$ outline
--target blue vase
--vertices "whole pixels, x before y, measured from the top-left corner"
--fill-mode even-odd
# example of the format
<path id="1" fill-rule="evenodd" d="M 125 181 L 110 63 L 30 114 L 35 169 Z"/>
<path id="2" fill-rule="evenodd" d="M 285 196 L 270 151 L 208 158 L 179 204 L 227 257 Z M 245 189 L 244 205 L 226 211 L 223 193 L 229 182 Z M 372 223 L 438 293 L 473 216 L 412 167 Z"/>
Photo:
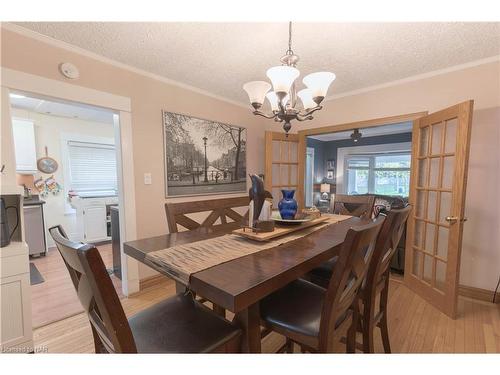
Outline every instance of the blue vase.
<path id="1" fill-rule="evenodd" d="M 292 197 L 294 197 L 295 190 L 286 190 L 281 190 L 283 197 L 278 204 L 278 208 L 282 219 L 289 220 L 294 219 L 297 212 L 298 206 L 296 200 Z"/>

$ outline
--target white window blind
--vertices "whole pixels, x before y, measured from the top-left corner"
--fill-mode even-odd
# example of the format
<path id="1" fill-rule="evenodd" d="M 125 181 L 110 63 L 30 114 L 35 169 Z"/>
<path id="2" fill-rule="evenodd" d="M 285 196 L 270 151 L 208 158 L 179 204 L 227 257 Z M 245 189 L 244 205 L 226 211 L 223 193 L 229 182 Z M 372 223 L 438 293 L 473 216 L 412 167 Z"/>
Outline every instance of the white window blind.
<path id="1" fill-rule="evenodd" d="M 70 170 L 70 189 L 80 193 L 83 192 L 102 192 L 115 191 L 117 187 L 116 157 L 114 145 L 98 143 L 72 141 L 68 141 L 69 164 Z"/>
<path id="2" fill-rule="evenodd" d="M 372 194 L 391 195 L 408 196 L 409 192 L 409 186 L 411 155 L 408 151 L 404 153 L 375 153 L 367 155 L 350 155 L 345 159 L 344 175 L 347 176 L 347 194 Z"/>

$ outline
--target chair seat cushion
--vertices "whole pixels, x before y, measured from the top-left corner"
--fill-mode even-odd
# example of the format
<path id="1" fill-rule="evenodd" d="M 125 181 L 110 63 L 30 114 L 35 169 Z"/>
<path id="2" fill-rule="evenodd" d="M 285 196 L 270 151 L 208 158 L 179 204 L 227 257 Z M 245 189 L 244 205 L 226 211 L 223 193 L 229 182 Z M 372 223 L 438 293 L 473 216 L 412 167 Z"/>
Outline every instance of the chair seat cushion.
<path id="1" fill-rule="evenodd" d="M 312 270 L 310 273 L 318 277 L 328 280 L 331 278 L 333 271 L 338 259 L 338 256 L 335 256 L 335 257 L 322 264 L 318 267 Z"/>
<path id="2" fill-rule="evenodd" d="M 235 338 L 241 334 L 241 330 L 229 322 L 213 313 L 204 306 L 194 301 L 191 296 L 177 295 L 140 312 L 129 319 L 129 323 L 136 343 L 138 353 L 201 353 L 213 351 L 230 340 Z"/>
<path id="3" fill-rule="evenodd" d="M 285 287 L 270 295 L 261 301 L 260 308 L 261 319 L 267 324 L 279 328 L 283 330 L 295 332 L 303 335 L 315 337 L 319 335 L 320 322 L 324 298 L 326 290 L 323 288 L 305 280 L 299 279 L 289 284 Z"/>

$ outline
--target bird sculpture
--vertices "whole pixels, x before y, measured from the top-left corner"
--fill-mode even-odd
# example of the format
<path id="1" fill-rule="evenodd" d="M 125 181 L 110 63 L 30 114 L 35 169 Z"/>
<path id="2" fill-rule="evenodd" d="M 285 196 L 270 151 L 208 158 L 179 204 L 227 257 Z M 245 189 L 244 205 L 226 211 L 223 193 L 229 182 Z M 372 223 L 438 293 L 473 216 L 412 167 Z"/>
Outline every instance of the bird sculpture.
<path id="1" fill-rule="evenodd" d="M 250 177 L 253 186 L 249 190 L 249 197 L 252 202 L 253 200 L 253 217 L 248 219 L 251 219 L 253 224 L 257 222 L 262 210 L 266 198 L 272 198 L 272 194 L 264 189 L 264 184 L 263 179 L 259 176 L 255 174 L 251 174 Z"/>

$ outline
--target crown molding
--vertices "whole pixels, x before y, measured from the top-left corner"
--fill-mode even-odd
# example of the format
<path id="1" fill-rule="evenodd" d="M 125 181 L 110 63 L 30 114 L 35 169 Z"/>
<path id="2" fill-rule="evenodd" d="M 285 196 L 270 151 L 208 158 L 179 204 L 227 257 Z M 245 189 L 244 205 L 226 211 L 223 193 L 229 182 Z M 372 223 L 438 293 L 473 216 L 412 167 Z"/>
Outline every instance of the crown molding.
<path id="1" fill-rule="evenodd" d="M 1 27 L 7 30 L 39 41 L 92 59 L 144 76 L 158 81 L 218 100 L 247 109 L 252 109 L 247 105 L 218 95 L 203 89 L 193 86 L 159 75 L 146 71 L 112 59 L 106 57 L 57 39 L 50 37 L 11 23 L 5 22 L 1 22 Z"/>
<path id="2" fill-rule="evenodd" d="M 218 100 L 240 107 L 250 110 L 252 108 L 241 102 L 224 97 L 218 95 L 203 89 L 193 86 L 125 64 L 84 49 L 39 33 L 12 23 L 5 22 L 1 22 L 1 27 L 5 29 L 39 41 L 68 51 L 73 52 L 116 67 L 156 80 Z M 412 76 L 397 80 L 353 90 L 325 97 L 325 102 L 346 97 L 353 96 L 399 85 L 469 68 L 494 62 L 500 61 L 500 54 L 492 57 L 477 60 Z"/>
<path id="3" fill-rule="evenodd" d="M 496 55 L 491 57 L 473 61 L 466 63 L 432 71 L 408 77 L 401 79 L 380 84 L 367 87 L 346 92 L 326 97 L 324 101 L 329 101 L 345 97 L 353 96 L 385 88 L 401 85 L 407 83 L 416 81 L 441 75 L 448 73 L 462 70 L 494 62 L 500 61 L 500 55 Z"/>

